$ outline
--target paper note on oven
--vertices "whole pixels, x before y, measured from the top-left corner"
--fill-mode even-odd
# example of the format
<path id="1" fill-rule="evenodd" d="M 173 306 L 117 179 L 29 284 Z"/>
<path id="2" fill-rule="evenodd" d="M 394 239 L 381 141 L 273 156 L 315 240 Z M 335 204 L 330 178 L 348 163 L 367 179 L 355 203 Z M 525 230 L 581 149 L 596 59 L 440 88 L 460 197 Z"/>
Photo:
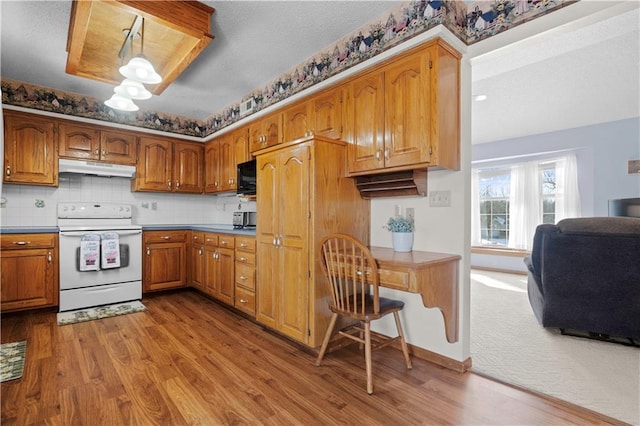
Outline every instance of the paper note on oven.
<path id="1" fill-rule="evenodd" d="M 101 269 L 120 268 L 120 252 L 119 237 L 118 233 L 113 232 L 101 233 Z"/>
<path id="2" fill-rule="evenodd" d="M 99 234 L 93 234 L 89 233 L 82 236 L 80 244 L 80 248 L 79 271 L 96 271 L 100 269 L 100 246 L 101 238 Z"/>

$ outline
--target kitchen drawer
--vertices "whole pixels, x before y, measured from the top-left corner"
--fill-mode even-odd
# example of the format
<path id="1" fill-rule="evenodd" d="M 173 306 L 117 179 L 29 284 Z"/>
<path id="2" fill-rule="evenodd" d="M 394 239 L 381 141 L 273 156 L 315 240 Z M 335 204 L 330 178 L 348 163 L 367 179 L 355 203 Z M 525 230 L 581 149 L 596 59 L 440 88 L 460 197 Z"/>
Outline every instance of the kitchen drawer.
<path id="1" fill-rule="evenodd" d="M 218 238 L 219 238 L 218 234 L 210 233 L 204 233 L 204 238 L 206 247 L 207 246 L 213 246 L 217 247 L 218 245 Z"/>
<path id="2" fill-rule="evenodd" d="M 188 231 L 184 230 L 176 230 L 174 231 L 147 231 L 143 232 L 143 236 L 144 244 L 156 243 L 171 242 L 187 242 L 187 235 Z"/>
<path id="3" fill-rule="evenodd" d="M 240 251 L 245 251 L 255 253 L 256 249 L 256 245 L 255 238 L 253 237 L 236 237 L 236 249 Z"/>
<path id="4" fill-rule="evenodd" d="M 201 231 L 192 231 L 191 242 L 196 245 L 200 244 L 204 244 L 205 238 L 205 232 Z"/>
<path id="5" fill-rule="evenodd" d="M 236 255 L 235 259 L 237 263 L 241 263 L 248 264 L 254 266 L 255 266 L 256 262 L 255 261 L 255 253 L 251 253 L 243 252 L 236 250 Z"/>
<path id="6" fill-rule="evenodd" d="M 385 287 L 387 287 L 405 291 L 409 291 L 409 273 L 406 271 L 397 271 L 386 269 L 379 269 L 379 279 L 381 286 L 383 283 Z"/>
<path id="7" fill-rule="evenodd" d="M 233 236 L 229 235 L 219 235 L 218 240 L 218 246 L 222 248 L 234 248 L 235 244 L 235 239 Z"/>
<path id="8" fill-rule="evenodd" d="M 0 245 L 2 250 L 37 248 L 46 248 L 55 247 L 55 240 L 58 234 L 44 233 L 38 233 L 36 234 L 8 234 L 0 236 Z"/>
<path id="9" fill-rule="evenodd" d="M 236 284 L 244 287 L 248 289 L 255 290 L 255 268 L 251 265 L 244 264 L 240 263 L 236 263 L 235 268 L 235 280 Z"/>
<path id="10" fill-rule="evenodd" d="M 246 289 L 242 287 L 236 285 L 235 290 L 235 302 L 234 306 L 238 309 L 252 316 L 255 316 L 255 292 Z"/>

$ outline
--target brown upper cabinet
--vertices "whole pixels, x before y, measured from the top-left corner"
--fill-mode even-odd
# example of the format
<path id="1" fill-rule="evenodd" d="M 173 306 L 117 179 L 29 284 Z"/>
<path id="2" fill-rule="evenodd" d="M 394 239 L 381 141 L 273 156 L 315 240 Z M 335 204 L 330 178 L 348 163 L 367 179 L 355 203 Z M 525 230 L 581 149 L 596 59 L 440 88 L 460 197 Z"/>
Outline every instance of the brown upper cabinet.
<path id="1" fill-rule="evenodd" d="M 283 134 L 282 113 L 278 111 L 249 124 L 249 134 L 250 152 L 253 153 L 255 151 L 276 145 L 283 141 Z"/>
<path id="2" fill-rule="evenodd" d="M 342 92 L 341 88 L 336 88 L 321 92 L 321 93 L 287 108 L 283 112 L 283 127 L 284 141 L 286 142 L 315 135 L 324 136 L 333 139 L 340 139 L 342 136 Z"/>
<path id="3" fill-rule="evenodd" d="M 436 168 L 459 169 L 459 54 L 441 40 L 437 39 L 404 54 L 400 58 L 387 63 L 373 71 L 358 77 L 346 84 L 345 121 L 345 140 L 350 143 L 348 160 L 350 176 L 420 168 Z"/>
<path id="4" fill-rule="evenodd" d="M 132 189 L 136 191 L 147 191 L 193 193 L 203 193 L 203 165 L 204 149 L 202 144 L 188 142 L 174 141 L 162 138 L 141 137 L 140 141 L 136 177 L 132 182 Z"/>
<path id="5" fill-rule="evenodd" d="M 55 121 L 47 117 L 12 111 L 4 111 L 4 167 L 3 178 L 5 183 L 30 184 L 35 185 L 58 186 L 58 165 L 55 153 L 57 145 L 57 127 Z"/>
<path id="6" fill-rule="evenodd" d="M 205 146 L 205 193 L 212 193 L 233 191 L 237 189 L 237 164 L 247 161 L 249 156 L 248 127 L 243 127 L 221 137 L 209 142 Z"/>
<path id="7" fill-rule="evenodd" d="M 136 157 L 137 137 L 134 133 L 124 132 L 101 128 L 91 125 L 83 125 L 62 121 L 59 124 L 59 142 L 58 153 L 60 157 L 106 162 L 119 164 L 136 165 Z"/>

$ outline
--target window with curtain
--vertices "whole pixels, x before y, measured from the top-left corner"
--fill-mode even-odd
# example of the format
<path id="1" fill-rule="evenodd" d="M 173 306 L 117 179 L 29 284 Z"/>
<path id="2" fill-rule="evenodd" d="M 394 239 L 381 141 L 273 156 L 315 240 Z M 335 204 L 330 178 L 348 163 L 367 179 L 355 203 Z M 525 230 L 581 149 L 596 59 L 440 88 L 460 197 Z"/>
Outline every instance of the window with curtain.
<path id="1" fill-rule="evenodd" d="M 563 218 L 580 216 L 580 201 L 577 182 L 577 169 L 574 153 L 542 160 L 526 161 L 489 167 L 474 168 L 472 175 L 472 245 L 531 250 L 535 228 L 541 223 L 555 223 Z"/>

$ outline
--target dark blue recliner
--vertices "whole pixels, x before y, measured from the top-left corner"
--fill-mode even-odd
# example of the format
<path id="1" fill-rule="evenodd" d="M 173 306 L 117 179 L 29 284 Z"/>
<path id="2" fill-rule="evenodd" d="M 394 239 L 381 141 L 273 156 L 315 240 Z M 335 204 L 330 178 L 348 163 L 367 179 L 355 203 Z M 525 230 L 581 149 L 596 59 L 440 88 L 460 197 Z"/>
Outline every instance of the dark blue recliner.
<path id="1" fill-rule="evenodd" d="M 524 260 L 528 270 L 528 295 L 534 314 L 543 327 L 556 327 L 564 330 L 582 332 L 606 338 L 610 336 L 640 340 L 640 218 L 618 217 L 564 219 L 555 225 L 539 225 L 536 230 L 531 255 Z"/>

